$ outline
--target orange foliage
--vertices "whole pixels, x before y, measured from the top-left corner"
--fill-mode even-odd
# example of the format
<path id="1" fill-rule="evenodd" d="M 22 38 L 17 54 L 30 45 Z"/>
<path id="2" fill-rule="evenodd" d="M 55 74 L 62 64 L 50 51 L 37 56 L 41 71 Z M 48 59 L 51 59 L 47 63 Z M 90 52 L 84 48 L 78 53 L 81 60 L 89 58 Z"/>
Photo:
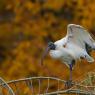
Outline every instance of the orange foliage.
<path id="1" fill-rule="evenodd" d="M 8 80 L 10 79 L 14 79 L 23 77 L 34 76 L 39 76 L 41 75 L 48 76 L 47 71 L 46 73 L 45 68 L 40 67 L 39 64 L 40 59 L 43 51 L 49 40 L 55 41 L 63 37 L 66 33 L 66 28 L 67 24 L 72 23 L 80 24 L 86 28 L 91 32 L 94 34 L 95 26 L 95 1 L 93 0 L 85 0 L 87 1 L 81 0 L 31 0 L 15 0 L 13 3 L 13 0 L 8 1 L 4 0 L 0 4 L 3 7 L 0 7 L 0 54 L 1 52 L 0 59 L 0 76 L 3 77 Z M 69 72 L 66 66 L 60 62 L 54 60 L 49 57 L 48 56 L 45 60 L 45 64 L 48 68 L 51 73 L 52 71 L 52 75 L 53 75 L 58 77 L 67 79 L 68 77 L 68 72 Z M 87 62 L 83 61 L 83 63 L 78 63 L 75 67 L 74 71 L 73 72 L 74 80 L 77 76 L 77 78 L 81 76 L 89 71 L 94 70 L 94 64 L 88 64 Z M 92 55 L 95 56 L 95 54 Z"/>

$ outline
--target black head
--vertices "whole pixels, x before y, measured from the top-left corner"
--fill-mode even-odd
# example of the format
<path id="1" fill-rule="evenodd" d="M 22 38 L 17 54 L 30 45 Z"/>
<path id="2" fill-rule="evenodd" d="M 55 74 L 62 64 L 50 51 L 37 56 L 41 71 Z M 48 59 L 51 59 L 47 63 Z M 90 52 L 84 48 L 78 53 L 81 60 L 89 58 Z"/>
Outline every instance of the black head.
<path id="1" fill-rule="evenodd" d="M 48 45 L 48 46 L 50 49 L 51 50 L 55 50 L 56 47 L 54 43 L 53 42 L 49 42 Z"/>

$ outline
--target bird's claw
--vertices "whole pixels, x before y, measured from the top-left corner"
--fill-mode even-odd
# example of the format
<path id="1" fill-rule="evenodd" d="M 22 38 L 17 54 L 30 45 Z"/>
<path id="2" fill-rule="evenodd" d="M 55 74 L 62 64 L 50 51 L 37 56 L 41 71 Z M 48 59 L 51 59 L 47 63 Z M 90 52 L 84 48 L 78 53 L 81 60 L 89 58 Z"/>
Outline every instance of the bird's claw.
<path id="1" fill-rule="evenodd" d="M 67 89 L 68 89 L 72 87 L 73 85 L 73 84 L 72 80 L 68 80 L 67 82 L 66 80 L 65 87 Z"/>

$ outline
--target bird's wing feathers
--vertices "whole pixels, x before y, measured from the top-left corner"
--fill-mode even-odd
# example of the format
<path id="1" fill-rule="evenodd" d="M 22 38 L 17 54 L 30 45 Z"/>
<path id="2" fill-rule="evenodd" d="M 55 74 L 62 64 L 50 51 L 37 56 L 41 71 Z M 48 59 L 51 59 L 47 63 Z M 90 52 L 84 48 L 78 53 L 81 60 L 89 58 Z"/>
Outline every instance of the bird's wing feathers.
<path id="1" fill-rule="evenodd" d="M 92 49 L 94 47 L 95 49 L 95 42 L 91 36 L 89 32 L 87 32 L 87 30 L 82 27 L 83 26 L 73 24 L 69 24 L 67 27 L 67 36 L 66 36 L 68 40 L 68 42 L 73 43 L 81 47 L 81 48 L 85 48 L 85 44 L 89 45 Z"/>

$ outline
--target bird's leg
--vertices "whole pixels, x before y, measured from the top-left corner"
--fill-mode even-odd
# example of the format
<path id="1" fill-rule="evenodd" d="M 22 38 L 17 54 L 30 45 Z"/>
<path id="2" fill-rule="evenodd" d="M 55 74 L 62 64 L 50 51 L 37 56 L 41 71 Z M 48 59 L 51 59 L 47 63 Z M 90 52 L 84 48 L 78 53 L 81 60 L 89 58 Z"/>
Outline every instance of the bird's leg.
<path id="1" fill-rule="evenodd" d="M 68 88 L 72 87 L 72 64 L 69 65 L 70 69 L 70 76 L 68 81 L 66 82 L 65 87 Z"/>
<path id="2" fill-rule="evenodd" d="M 70 79 L 68 80 L 72 81 L 72 64 L 69 65 L 70 69 Z"/>

